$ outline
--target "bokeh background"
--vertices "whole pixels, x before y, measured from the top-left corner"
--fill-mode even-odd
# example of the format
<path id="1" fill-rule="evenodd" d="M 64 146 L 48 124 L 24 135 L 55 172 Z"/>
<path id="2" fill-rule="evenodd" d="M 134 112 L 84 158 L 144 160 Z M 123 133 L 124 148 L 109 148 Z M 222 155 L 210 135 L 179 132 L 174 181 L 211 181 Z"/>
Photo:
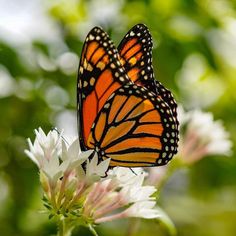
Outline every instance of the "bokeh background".
<path id="1" fill-rule="evenodd" d="M 149 28 L 154 39 L 153 62 L 156 78 L 173 91 L 177 101 L 187 109 L 199 108 L 213 113 L 215 118 L 223 121 L 234 144 L 236 139 L 236 2 L 228 0 L 129 0 L 88 0 L 40 0 L 0 0 L 0 235 L 5 236 L 52 235 L 56 233 L 55 222 L 49 221 L 46 215 L 39 213 L 43 208 L 41 200 L 42 194 L 40 189 L 37 168 L 24 154 L 24 149 L 27 148 L 26 137 L 34 137 L 33 130 L 40 126 L 47 131 L 53 127 L 66 128 L 72 133 L 78 133 L 75 123 L 76 107 L 76 76 L 82 44 L 87 33 L 94 25 L 99 25 L 108 31 L 117 46 L 127 30 L 137 23 L 145 23 Z M 187 169 L 181 169 L 174 174 L 162 191 L 158 203 L 168 214 L 174 223 L 180 236 L 234 236 L 236 232 L 236 170 L 235 147 L 231 157 L 219 156 L 208 156 Z M 97 228 L 99 235 L 128 235 L 127 230 L 129 221 L 125 220 L 102 225 Z M 160 225 L 152 221 L 142 220 L 137 235 L 156 235 L 165 236 L 170 234 Z M 92 235 L 84 228 L 80 228 L 73 235 Z"/>

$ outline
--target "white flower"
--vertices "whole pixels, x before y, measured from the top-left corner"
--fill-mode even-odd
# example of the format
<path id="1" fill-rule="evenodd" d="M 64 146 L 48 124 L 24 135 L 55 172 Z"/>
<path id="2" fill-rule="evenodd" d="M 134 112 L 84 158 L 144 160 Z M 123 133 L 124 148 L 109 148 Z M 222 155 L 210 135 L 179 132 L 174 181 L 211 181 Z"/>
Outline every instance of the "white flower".
<path id="1" fill-rule="evenodd" d="M 119 182 L 121 186 L 130 185 L 142 185 L 144 177 L 146 176 L 146 174 L 143 170 L 142 168 L 135 168 L 135 170 L 133 171 L 124 167 L 116 167 L 114 168 L 108 172 L 108 175 L 111 176 L 115 176 L 115 177 Z"/>
<path id="2" fill-rule="evenodd" d="M 207 155 L 214 154 L 219 155 L 221 154 L 226 155 L 230 155 L 231 153 L 232 142 L 229 139 L 229 133 L 225 130 L 221 121 L 214 121 L 213 115 L 210 113 L 203 112 L 199 110 L 194 110 L 189 112 L 185 112 L 180 109 L 178 113 L 180 114 L 179 117 L 181 133 L 180 140 L 179 155 L 182 161 L 186 163 L 186 164 L 190 164 L 202 158 Z"/>
<path id="3" fill-rule="evenodd" d="M 125 210 L 121 212 L 116 214 L 103 217 L 100 218 L 95 221 L 96 223 L 100 223 L 114 220 L 123 218 L 132 217 L 144 218 L 149 219 L 158 218 L 162 216 L 162 215 L 158 208 L 154 208 L 156 204 L 156 202 L 154 201 L 138 201 L 140 202 L 136 202 L 129 207 Z"/>
<path id="4" fill-rule="evenodd" d="M 70 217 L 77 222 L 79 218 L 85 222 L 99 223 L 127 217 L 133 217 L 154 218 L 159 217 L 159 211 L 154 209 L 155 203 L 153 195 L 157 190 L 152 186 L 143 186 L 144 180 L 147 174 L 140 168 L 135 170 L 135 174 L 128 168 L 117 167 L 109 171 L 109 159 L 101 161 L 99 161 L 97 153 L 93 150 L 89 150 L 85 152 L 81 152 L 78 139 L 70 144 L 65 143 L 61 138 L 56 131 L 51 131 L 46 135 L 40 128 L 36 133 L 36 138 L 33 145 L 28 139 L 30 149 L 25 151 L 28 156 L 36 163 L 40 171 L 40 178 L 43 188 L 46 201 L 45 205 L 49 206 L 51 215 L 59 217 Z"/>
<path id="5" fill-rule="evenodd" d="M 61 165 L 60 164 L 60 169 L 64 172 L 68 172 L 80 165 L 87 160 L 87 159 L 93 152 L 93 150 L 89 150 L 82 153 L 80 149 L 79 140 L 77 139 L 67 148 L 66 142 L 62 141 L 62 151 L 61 160 L 63 161 Z"/>
<path id="6" fill-rule="evenodd" d="M 50 154 L 50 150 L 52 153 L 54 150 L 58 145 L 60 138 L 61 138 L 56 130 L 53 130 L 48 133 L 48 135 L 45 135 L 45 134 L 41 128 L 37 129 L 39 130 L 35 130 L 36 135 L 36 139 L 37 139 L 39 144 L 44 151 L 48 151 L 49 153 L 46 152 L 45 155 Z"/>
<path id="7" fill-rule="evenodd" d="M 148 174 L 141 169 L 142 168 L 135 169 L 135 174 L 129 169 L 122 167 L 117 167 L 112 170 L 108 172 L 108 178 L 111 177 L 116 179 L 119 186 L 123 186 L 122 187 L 121 193 L 122 192 L 124 196 L 126 196 L 128 202 L 131 203 L 139 201 L 151 200 L 150 196 L 157 191 L 156 190 L 153 186 L 143 186 L 144 179 L 146 175 Z"/>
<path id="8" fill-rule="evenodd" d="M 109 165 L 110 159 L 106 159 L 106 160 L 100 162 L 99 164 L 98 159 L 97 153 L 94 153 L 94 157 L 93 157 L 90 162 L 88 159 L 86 167 L 86 175 L 89 176 L 96 175 L 101 176 L 105 176 Z"/>
<path id="9" fill-rule="evenodd" d="M 45 163 L 52 161 L 52 156 L 57 155 L 60 147 L 59 148 L 61 138 L 57 131 L 55 130 L 50 131 L 47 136 L 45 134 L 41 128 L 37 129 L 39 130 L 35 130 L 36 136 L 36 138 L 33 144 L 32 143 L 30 139 L 28 139 L 28 142 L 30 150 L 25 150 L 25 152 L 38 167 L 41 168 L 46 165 Z"/>
<path id="10" fill-rule="evenodd" d="M 144 178 L 147 174 L 140 169 L 139 175 L 135 175 L 129 168 L 116 167 L 108 172 L 108 175 L 105 181 L 109 180 L 112 192 L 110 194 L 106 192 L 106 198 L 110 199 L 103 202 L 107 204 L 104 211 L 98 209 L 95 213 L 96 218 L 95 222 L 98 223 L 128 217 L 156 218 L 158 215 L 158 210 L 154 209 L 155 203 L 154 199 L 152 196 L 157 190 L 152 186 L 143 186 Z M 118 209 L 120 209 L 121 212 L 113 214 L 111 212 Z M 113 194 L 116 188 L 117 194 Z M 106 214 L 110 212 L 109 216 Z"/>
<path id="11" fill-rule="evenodd" d="M 135 203 L 127 209 L 124 213 L 127 217 L 139 217 L 149 219 L 153 218 L 157 218 L 161 216 L 161 215 L 157 209 L 154 209 L 154 207 L 156 203 L 155 201 L 140 201 L 142 202 L 137 202 Z"/>

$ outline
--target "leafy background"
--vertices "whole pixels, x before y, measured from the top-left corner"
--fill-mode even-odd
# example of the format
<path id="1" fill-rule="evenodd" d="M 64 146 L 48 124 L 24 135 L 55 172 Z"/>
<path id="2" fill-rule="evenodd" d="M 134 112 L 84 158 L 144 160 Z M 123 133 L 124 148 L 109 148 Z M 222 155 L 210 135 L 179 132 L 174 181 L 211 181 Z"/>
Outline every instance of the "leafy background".
<path id="1" fill-rule="evenodd" d="M 134 0 L 117 0 L 86 1 L 80 0 L 54 0 L 48 1 L 32 0 L 12 1 L 0 0 L 0 130 L 0 231 L 3 236 L 52 235 L 56 233 L 55 223 L 48 220 L 46 215 L 39 213 L 43 209 L 41 201 L 42 193 L 40 189 L 36 166 L 25 156 L 26 138 L 33 137 L 33 130 L 39 126 L 48 131 L 54 126 L 61 128 L 75 122 L 76 106 L 76 77 L 79 58 L 83 41 L 89 29 L 96 25 L 100 25 L 109 33 L 117 45 L 126 32 L 136 23 L 145 23 L 152 33 L 154 42 L 153 61 L 156 78 L 173 91 L 178 102 L 188 109 L 199 108 L 213 113 L 216 119 L 221 119 L 230 133 L 232 141 L 236 141 L 235 109 L 236 99 L 236 3 L 232 0 Z M 235 235 L 236 229 L 236 164 L 234 147 L 232 157 L 215 156 L 207 157 L 188 169 L 182 169 L 174 174 L 161 193 L 158 203 L 168 214 L 177 228 L 178 235 L 206 236 Z M 130 222 L 125 220 L 98 226 L 99 235 L 129 235 L 128 230 Z M 136 235 L 170 235 L 163 226 L 153 221 L 142 221 Z M 74 235 L 92 235 L 84 228 L 79 228 Z M 75 124 L 71 132 L 78 132 Z"/>

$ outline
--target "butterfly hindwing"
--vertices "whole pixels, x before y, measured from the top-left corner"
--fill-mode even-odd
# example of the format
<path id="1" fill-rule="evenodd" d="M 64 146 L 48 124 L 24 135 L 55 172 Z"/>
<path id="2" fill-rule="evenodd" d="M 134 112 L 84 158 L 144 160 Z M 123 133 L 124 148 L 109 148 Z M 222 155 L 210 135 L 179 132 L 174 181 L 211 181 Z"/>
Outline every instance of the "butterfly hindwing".
<path id="1" fill-rule="evenodd" d="M 130 82 L 125 72 L 118 59 L 118 54 L 117 50 L 107 34 L 100 27 L 94 27 L 89 33 L 86 38 L 83 48 L 80 62 L 78 78 L 78 91 L 77 95 L 78 103 L 78 111 L 80 139 L 82 149 L 86 149 L 86 145 L 89 133 L 93 123 L 98 114 L 111 94 L 123 84 Z"/>
<path id="2" fill-rule="evenodd" d="M 170 160 L 177 149 L 177 144 L 178 138 L 176 135 L 176 131 L 177 127 L 171 114 L 171 110 L 168 105 L 161 98 L 157 97 L 154 93 L 150 92 L 145 88 L 134 84 L 128 84 L 117 89 L 106 103 L 99 113 L 91 130 L 88 140 L 88 147 L 97 150 L 100 159 L 111 158 L 110 166 L 126 166 L 131 167 L 164 165 Z"/>

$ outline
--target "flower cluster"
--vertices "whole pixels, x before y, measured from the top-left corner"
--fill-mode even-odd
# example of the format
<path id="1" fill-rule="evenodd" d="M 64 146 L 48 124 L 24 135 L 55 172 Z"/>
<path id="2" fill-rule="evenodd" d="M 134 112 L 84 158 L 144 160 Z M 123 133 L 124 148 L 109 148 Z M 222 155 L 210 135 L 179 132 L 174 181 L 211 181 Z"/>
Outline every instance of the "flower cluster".
<path id="1" fill-rule="evenodd" d="M 156 218 L 160 216 L 160 211 L 154 208 L 156 200 L 152 197 L 156 190 L 153 186 L 143 186 L 143 182 L 146 174 L 140 171 L 139 175 L 135 175 L 130 169 L 117 167 L 109 171 L 109 159 L 99 162 L 96 153 L 92 150 L 81 152 L 78 139 L 71 144 L 67 144 L 55 130 L 51 131 L 46 135 L 40 127 L 36 132 L 36 138 L 33 144 L 28 138 L 29 150 L 24 151 L 38 167 L 40 172 L 40 179 L 44 192 L 44 201 L 45 205 L 50 212 L 50 217 L 56 217 L 61 220 L 68 218 L 72 222 L 90 225 L 96 224 L 121 218 L 130 217 Z"/>
<path id="2" fill-rule="evenodd" d="M 199 110 L 195 110 L 186 112 L 182 109 L 178 109 L 179 116 L 181 132 L 179 148 L 179 156 L 182 162 L 186 164 L 191 164 L 195 162 L 208 155 L 214 154 L 215 155 L 230 155 L 231 151 L 232 143 L 229 139 L 229 133 L 225 130 L 221 121 L 214 121 L 213 115 L 210 113 L 203 112 Z"/>

